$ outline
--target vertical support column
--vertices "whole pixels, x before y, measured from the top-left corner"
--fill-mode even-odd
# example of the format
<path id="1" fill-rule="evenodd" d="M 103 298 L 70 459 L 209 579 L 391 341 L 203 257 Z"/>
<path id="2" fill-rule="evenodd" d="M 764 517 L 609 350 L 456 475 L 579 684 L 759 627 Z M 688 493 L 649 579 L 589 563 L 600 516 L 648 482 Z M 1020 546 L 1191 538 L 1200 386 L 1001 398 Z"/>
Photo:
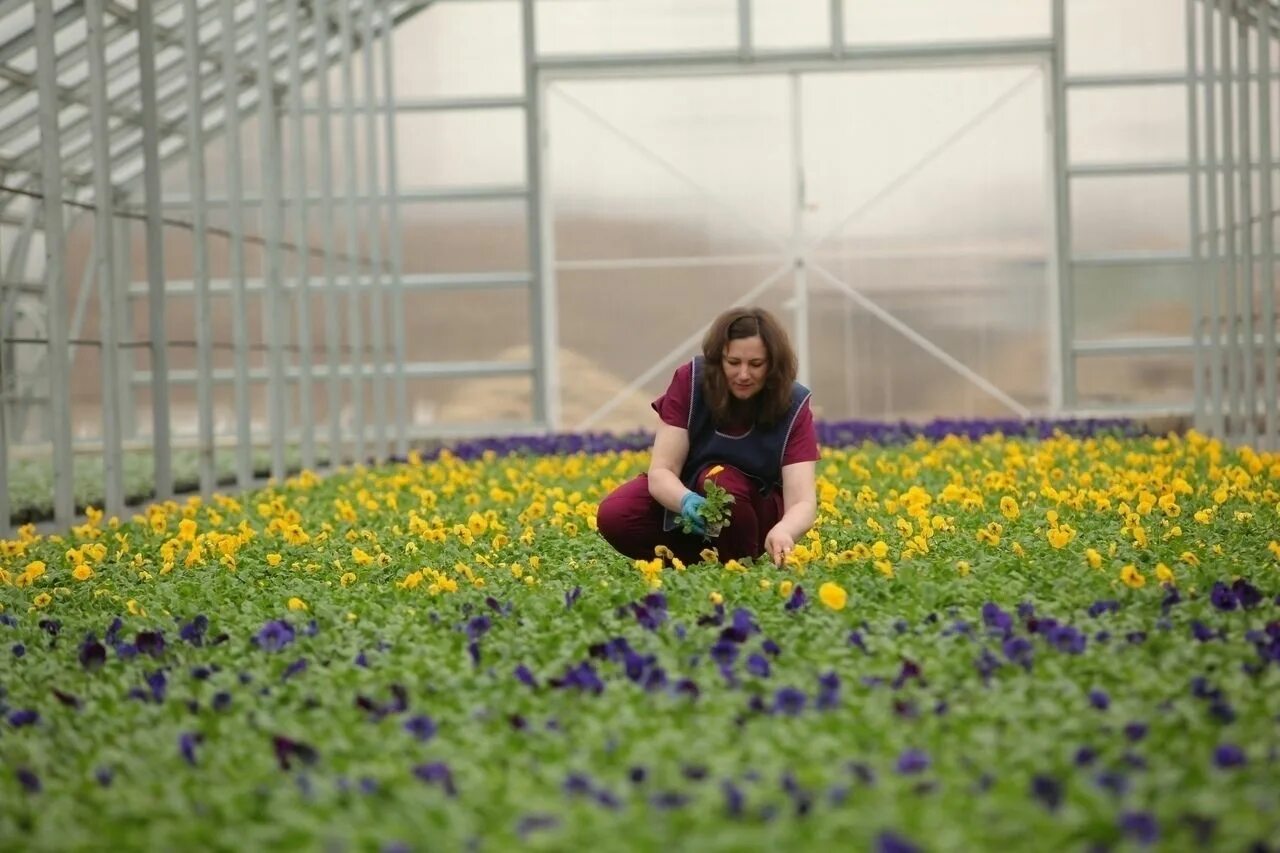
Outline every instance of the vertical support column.
<path id="1" fill-rule="evenodd" d="M 146 211 L 145 240 L 149 293 L 149 334 L 151 379 L 153 476 L 157 500 L 165 500 L 173 496 L 172 449 L 168 380 L 164 269 L 159 148 L 156 95 L 155 42 L 152 0 L 137 0 L 139 83 L 143 124 L 144 198 Z"/>
<path id="2" fill-rule="evenodd" d="M 1225 243 L 1219 244 L 1220 236 L 1218 139 L 1219 119 L 1216 102 L 1216 43 L 1214 35 L 1217 18 L 1214 0 L 1201 0 L 1203 6 L 1202 41 L 1205 114 L 1205 154 L 1203 171 L 1205 178 L 1205 206 L 1207 211 L 1205 252 L 1207 261 L 1200 286 L 1208 288 L 1209 298 L 1207 331 L 1209 336 L 1209 390 L 1207 426 L 1215 437 L 1224 435 L 1226 424 L 1225 368 L 1224 357 L 1225 353 L 1221 287 L 1223 267 L 1220 258 L 1220 251 L 1226 252 Z"/>
<path id="3" fill-rule="evenodd" d="M 119 387 L 119 351 L 115 309 L 116 293 L 113 222 L 114 208 L 114 189 L 111 184 L 103 0 L 85 0 L 87 39 L 95 205 L 94 240 L 97 248 L 96 271 L 99 293 L 100 356 L 102 367 L 102 424 L 105 513 L 111 518 L 123 515 L 124 502 L 121 423 L 118 397 L 113 390 Z"/>
<path id="4" fill-rule="evenodd" d="M 340 27 L 343 99 L 342 108 L 344 143 L 344 169 L 348 290 L 349 365 L 351 372 L 351 404 L 353 409 L 354 457 L 355 464 L 365 464 L 366 458 L 363 375 L 364 371 L 362 318 L 361 313 L 359 251 L 357 236 L 359 228 L 356 201 L 358 182 L 355 145 L 353 61 L 352 48 L 353 35 L 350 4 L 342 1 L 340 12 Z"/>
<path id="5" fill-rule="evenodd" d="M 1050 158 L 1052 173 L 1052 220 L 1054 239 L 1050 262 L 1051 275 L 1049 317 L 1057 319 L 1050 328 L 1056 347 L 1050 362 L 1051 385 L 1050 389 L 1050 409 L 1054 412 L 1074 408 L 1077 398 L 1075 351 L 1075 329 L 1069 163 L 1067 139 L 1067 112 L 1065 46 L 1066 37 L 1064 0 L 1053 0 L 1052 9 L 1053 54 L 1046 72 Z"/>
<path id="6" fill-rule="evenodd" d="M 796 351 L 798 358 L 798 382 L 806 385 L 810 384 L 811 362 L 809 295 L 807 284 L 807 276 L 803 216 L 806 189 L 805 184 L 803 142 L 803 107 L 800 75 L 793 71 L 790 76 L 789 99 L 790 103 L 792 187 L 791 250 L 793 269 L 793 282 L 794 320 L 796 335 Z"/>
<path id="7" fill-rule="evenodd" d="M 1277 399 L 1277 326 L 1275 296 L 1276 275 L 1274 233 L 1277 214 L 1273 192 L 1273 184 L 1275 163 L 1272 150 L 1273 87 L 1271 49 L 1273 41 L 1270 28 L 1264 24 L 1257 27 L 1259 67 L 1260 189 L 1261 238 L 1259 275 L 1261 290 L 1264 433 L 1263 446 L 1272 451 L 1280 450 L 1280 403 Z"/>
<path id="8" fill-rule="evenodd" d="M 68 346 L 68 291 L 65 279 L 66 236 L 62 208 L 62 161 L 58 128 L 57 64 L 52 3 L 35 3 L 35 24 L 37 56 L 38 115 L 42 153 L 41 168 L 44 213 L 46 306 L 49 326 L 48 358 L 53 476 L 54 520 L 60 529 L 68 528 L 74 521 L 74 468 L 70 403 L 70 362 Z M 0 535 L 7 534 L 11 510 L 8 499 L 4 406 L 0 404 Z M 0 397 L 5 390 L 0 383 Z"/>
<path id="9" fill-rule="evenodd" d="M 342 395 L 339 373 L 339 350 L 341 339 L 335 272 L 335 215 L 332 182 L 331 102 L 330 97 L 328 49 L 331 23 L 328 14 L 328 0 L 314 0 L 316 35 L 314 44 L 316 55 L 320 167 L 326 354 L 327 370 L 326 374 L 329 464 L 331 468 L 337 466 L 345 456 L 342 445 L 341 412 Z"/>
<path id="10" fill-rule="evenodd" d="M 1199 136 L 1200 121 L 1197 77 L 1199 72 L 1196 54 L 1196 0 L 1184 0 L 1185 11 L 1186 49 L 1187 136 L 1190 221 L 1190 250 L 1192 258 L 1193 319 L 1192 323 L 1193 353 L 1193 405 L 1194 425 L 1197 430 L 1205 430 L 1204 406 L 1205 402 L 1205 319 L 1203 279 L 1205 272 L 1200 241 L 1201 225 L 1201 176 Z"/>
<path id="11" fill-rule="evenodd" d="M 373 368 L 372 388 L 374 405 L 374 457 L 380 463 L 385 462 L 388 450 L 387 443 L 388 404 L 386 387 L 385 348 L 386 327 L 382 277 L 382 219 L 380 198 L 379 153 L 377 134 L 377 95 L 374 52 L 376 47 L 373 25 L 373 0 L 365 0 L 361 12 L 363 75 L 365 99 L 364 115 L 366 150 L 366 191 L 368 202 L 365 224 L 369 257 L 370 291 L 371 357 Z"/>
<path id="12" fill-rule="evenodd" d="M 310 263 L 308 231 L 308 193 L 303 119 L 300 22 L 298 12 L 298 0 L 286 0 L 285 7 L 288 36 L 288 99 L 290 154 L 290 186 L 293 197 L 289 208 L 294 228 L 295 270 L 294 292 L 297 315 L 301 464 L 304 469 L 313 471 L 316 466 L 311 316 Z M 317 21 L 314 28 L 315 40 L 323 46 L 323 34 L 328 33 L 323 21 Z M 317 65 L 317 77 L 327 74 L 326 66 L 322 63 Z"/>
<path id="13" fill-rule="evenodd" d="M 524 71 L 527 239 L 529 252 L 531 341 L 534 368 L 533 383 L 533 418 L 551 431 L 558 429 L 560 422 L 560 380 L 558 370 L 557 302 L 553 258 L 554 223 L 546 172 L 548 165 L 543 148 L 542 107 L 543 90 L 537 62 L 535 0 L 521 0 Z"/>
<path id="14" fill-rule="evenodd" d="M 203 89 L 200 65 L 199 10 L 197 0 L 183 0 L 183 37 L 187 100 L 186 120 L 188 187 L 191 201 L 194 308 L 196 352 L 197 436 L 198 470 L 201 495 L 208 498 L 216 487 L 213 399 L 212 314 L 209 281 L 207 242 L 206 184 L 203 133 Z"/>
<path id="15" fill-rule="evenodd" d="M 1255 444 L 1257 436 L 1256 427 L 1257 417 L 1254 322 L 1254 285 L 1256 268 L 1253 241 L 1252 158 L 1251 147 L 1252 143 L 1251 66 L 1249 56 L 1249 25 L 1247 9 L 1241 9 L 1237 19 L 1237 55 L 1238 61 L 1237 88 L 1239 119 L 1239 159 L 1241 251 L 1242 262 L 1240 288 L 1242 363 L 1241 373 L 1243 396 L 1241 407 L 1244 414 L 1243 440 L 1251 446 Z M 1256 25 L 1262 28 L 1266 24 L 1259 20 Z"/>
<path id="16" fill-rule="evenodd" d="M 751 0 L 738 0 L 737 18 L 738 24 L 738 49 L 740 58 L 746 60 L 750 58 L 753 48 L 752 21 L 752 5 Z"/>
<path id="17" fill-rule="evenodd" d="M 286 396 L 283 344 L 288 335 L 284 308 L 281 253 L 281 169 L 279 145 L 276 136 L 278 116 L 274 72 L 271 62 L 267 3 L 254 3 L 256 37 L 255 42 L 259 96 L 258 108 L 259 142 L 263 197 L 260 219 L 265 238 L 263 273 L 265 291 L 269 386 L 268 399 L 272 478 L 277 482 L 285 480 Z M 289 33 L 289 39 L 296 39 L 296 33 Z"/>
<path id="18" fill-rule="evenodd" d="M 1238 297 L 1238 262 L 1235 184 L 1235 122 L 1232 47 L 1232 19 L 1234 12 L 1234 0 L 1219 0 L 1222 13 L 1220 35 L 1221 55 L 1220 92 L 1222 103 L 1223 151 L 1223 245 L 1226 262 L 1226 277 L 1227 351 L 1226 355 L 1227 429 L 1226 437 L 1234 440 L 1241 430 L 1240 418 L 1243 413 L 1241 407 L 1243 377 L 1240 370 L 1240 309 Z"/>
<path id="19" fill-rule="evenodd" d="M 112 231 L 115 242 L 114 253 L 115 268 L 112 310 L 114 311 L 117 337 L 117 406 L 119 413 L 122 440 L 137 439 L 136 397 L 132 380 L 136 368 L 135 347 L 137 335 L 133 323 L 133 297 L 130 292 L 130 285 L 133 280 L 132 223 L 127 217 L 115 217 L 113 212 Z M 129 207 L 127 194 L 117 191 L 113 204 L 113 211 Z"/>
<path id="20" fill-rule="evenodd" d="M 234 12 L 237 0 L 221 0 L 221 30 L 223 91 L 225 122 L 226 157 L 232 317 L 232 331 L 234 354 L 234 396 L 237 419 L 236 464 L 237 485 L 246 491 L 252 484 L 253 474 L 251 450 L 251 400 L 249 384 L 248 353 L 248 331 L 249 323 L 245 277 L 241 167 L 241 128 L 239 104 L 240 83 L 236 46 Z"/>
<path id="21" fill-rule="evenodd" d="M 834 58 L 842 59 L 845 51 L 844 32 L 844 0 L 830 0 L 829 7 L 829 14 L 831 46 L 831 51 Z"/>
<path id="22" fill-rule="evenodd" d="M 396 430 L 395 454 L 402 459 L 408 456 L 408 406 L 405 370 L 406 360 L 405 311 L 403 281 L 403 255 L 399 213 L 396 108 L 393 59 L 394 35 L 394 17 L 389 0 L 383 0 L 384 18 L 382 37 L 383 83 L 385 102 L 384 120 L 385 128 L 388 222 L 388 248 L 390 256 L 393 343 L 395 363 L 393 378 Z"/>

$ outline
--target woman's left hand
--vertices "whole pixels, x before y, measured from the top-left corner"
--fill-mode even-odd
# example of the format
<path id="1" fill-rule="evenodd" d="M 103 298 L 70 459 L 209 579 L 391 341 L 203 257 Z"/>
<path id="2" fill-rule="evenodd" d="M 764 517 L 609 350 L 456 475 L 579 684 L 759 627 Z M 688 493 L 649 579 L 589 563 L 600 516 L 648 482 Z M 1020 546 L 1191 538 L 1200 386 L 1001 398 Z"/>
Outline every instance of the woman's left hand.
<path id="1" fill-rule="evenodd" d="M 778 525 L 771 529 L 765 540 L 765 551 L 774 562 L 776 566 L 781 567 L 785 559 L 791 552 L 795 544 L 792 536 Z"/>

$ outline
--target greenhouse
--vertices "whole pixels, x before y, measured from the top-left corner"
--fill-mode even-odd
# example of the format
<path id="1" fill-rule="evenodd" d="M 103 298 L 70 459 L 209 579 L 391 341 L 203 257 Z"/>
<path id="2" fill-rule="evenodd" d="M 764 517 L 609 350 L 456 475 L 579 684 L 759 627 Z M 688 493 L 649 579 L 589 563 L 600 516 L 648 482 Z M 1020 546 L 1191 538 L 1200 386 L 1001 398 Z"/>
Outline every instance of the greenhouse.
<path id="1" fill-rule="evenodd" d="M 1271 848 L 1280 836 L 1273 692 L 1280 686 L 1280 269 L 1280 3 L 1275 0 L 0 0 L 0 847 L 31 850 L 216 848 L 435 849 L 575 846 L 906 850 Z"/>

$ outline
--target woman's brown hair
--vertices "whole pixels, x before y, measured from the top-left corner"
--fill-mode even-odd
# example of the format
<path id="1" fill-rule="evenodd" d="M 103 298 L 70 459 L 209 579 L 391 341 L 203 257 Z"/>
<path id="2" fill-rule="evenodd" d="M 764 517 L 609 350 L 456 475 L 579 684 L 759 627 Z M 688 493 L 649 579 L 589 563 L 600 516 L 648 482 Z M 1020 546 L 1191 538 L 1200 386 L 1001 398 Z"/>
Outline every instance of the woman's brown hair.
<path id="1" fill-rule="evenodd" d="M 754 420 L 766 425 L 777 423 L 790 408 L 791 394 L 797 371 L 797 361 L 786 331 L 771 313 L 760 307 L 741 307 L 723 312 L 712 324 L 703 340 L 704 368 L 701 387 L 715 423 L 723 424 L 731 420 L 742 405 L 731 394 L 722 365 L 722 359 L 730 341 L 759 336 L 769 357 L 763 388 L 749 404 L 753 409 Z"/>

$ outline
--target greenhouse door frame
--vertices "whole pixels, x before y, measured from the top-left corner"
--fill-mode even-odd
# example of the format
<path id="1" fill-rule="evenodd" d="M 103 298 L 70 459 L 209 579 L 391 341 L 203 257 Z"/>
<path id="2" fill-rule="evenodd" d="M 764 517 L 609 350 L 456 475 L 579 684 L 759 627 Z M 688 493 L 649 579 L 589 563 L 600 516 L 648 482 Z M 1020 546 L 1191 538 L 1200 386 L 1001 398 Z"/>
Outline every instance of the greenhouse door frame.
<path id="1" fill-rule="evenodd" d="M 541 317 L 539 370 L 543 375 L 543 408 L 549 429 L 561 429 L 559 397 L 556 261 L 545 104 L 550 86 L 563 81 L 757 75 L 797 75 L 816 72 L 909 70 L 1001 66 L 1038 68 L 1043 77 L 1046 157 L 1046 191 L 1051 237 L 1048 248 L 1046 270 L 1049 294 L 1046 331 L 1051 343 L 1046 375 L 1050 413 L 1061 413 L 1074 399 L 1070 285 L 1070 225 L 1068 201 L 1064 74 L 1059 40 L 1054 37 L 951 44 L 926 43 L 888 47 L 833 46 L 841 49 L 807 52 L 727 52 L 714 54 L 542 57 L 535 63 L 534 95 L 530 166 L 537 208 L 531 248 L 540 289 L 535 310 Z M 1031 411 L 843 282 L 832 280 L 847 296 L 1025 418 Z M 705 325 L 574 428 L 587 429 L 661 371 L 670 369 L 691 343 L 701 339 Z M 797 328 L 797 350 L 802 366 L 809 363 L 807 327 Z M 801 310 L 808 304 L 804 273 L 795 276 L 796 301 Z M 799 221 L 794 218 L 790 246 L 800 250 Z M 790 260 L 796 270 L 804 270 L 804 254 L 791 254 Z M 799 120 L 793 107 L 790 118 L 793 125 Z"/>

